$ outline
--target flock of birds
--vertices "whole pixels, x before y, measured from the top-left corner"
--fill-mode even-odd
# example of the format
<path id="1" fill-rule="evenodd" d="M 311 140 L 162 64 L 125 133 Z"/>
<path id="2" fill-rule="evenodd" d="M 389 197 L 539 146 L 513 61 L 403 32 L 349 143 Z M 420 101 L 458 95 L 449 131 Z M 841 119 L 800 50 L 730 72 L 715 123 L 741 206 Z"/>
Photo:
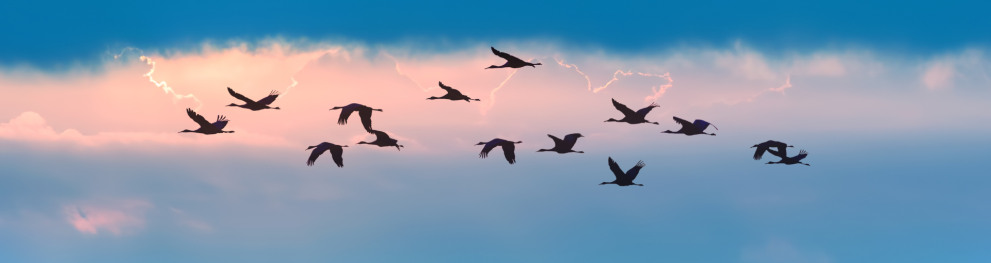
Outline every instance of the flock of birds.
<path id="1" fill-rule="evenodd" d="M 376 140 L 369 142 L 361 141 L 356 144 L 367 144 L 382 147 L 396 147 L 398 151 L 404 147 L 395 139 L 390 138 L 387 133 L 372 129 L 372 112 L 382 110 L 356 103 L 335 107 L 329 110 L 341 110 L 338 120 L 338 125 L 346 125 L 350 116 L 357 111 L 363 127 L 367 132 L 376 135 Z M 787 157 L 787 148 L 793 146 L 777 141 L 769 140 L 750 147 L 756 149 L 753 159 L 760 160 L 766 151 L 782 159 L 779 161 L 766 164 L 799 164 L 810 165 L 801 162 L 808 154 L 804 149 L 796 156 Z M 230 133 L 235 131 L 223 131 L 228 122 L 225 116 L 219 114 L 215 122 L 211 123 L 202 116 L 187 107 L 187 115 L 201 127 L 196 130 L 186 130 L 180 131 L 205 134 Z M 612 99 L 613 106 L 625 116 L 618 120 L 611 118 L 604 122 L 623 122 L 631 124 L 651 123 L 656 125 L 660 123 L 646 120 L 647 114 L 654 108 L 659 106 L 655 103 L 636 111 Z M 616 179 L 611 182 L 604 182 L 599 185 L 614 184 L 621 186 L 642 185 L 633 183 L 639 172 L 646 165 L 641 161 L 624 173 L 616 162 L 609 156 L 608 164 Z M 480 142 L 475 145 L 484 145 L 478 157 L 486 158 L 491 151 L 497 147 L 501 147 L 507 161 L 512 165 L 516 162 L 515 145 L 523 142 L 496 138 L 486 142 Z M 319 156 L 328 151 L 338 167 L 343 167 L 343 147 L 349 146 L 323 142 L 314 146 L 309 146 L 306 150 L 312 150 L 307 162 L 309 166 L 313 166 Z M 228 107 L 239 107 L 255 111 L 266 109 L 279 109 L 279 107 L 269 107 L 279 96 L 278 91 L 272 91 L 268 96 L 257 101 L 252 100 L 228 87 L 230 95 L 244 102 L 243 106 L 233 103 Z M 715 136 L 716 134 L 703 132 L 710 126 L 718 130 L 715 126 L 699 118 L 692 122 L 673 116 L 674 121 L 681 125 L 681 129 L 676 131 L 666 130 L 661 133 L 692 135 L 705 134 Z M 536 152 L 577 153 L 585 152 L 572 150 L 579 138 L 583 137 L 580 133 L 566 134 L 563 139 L 547 134 L 554 141 L 554 147 L 547 149 L 541 149 Z M 528 66 L 534 67 L 542 63 L 531 63 L 497 50 L 493 47 L 491 52 L 507 61 L 504 65 L 493 65 L 487 68 L 520 68 Z M 445 99 L 455 101 L 481 101 L 464 95 L 458 90 L 439 82 L 439 86 L 447 92 L 444 96 L 427 98 L 427 100 Z"/>

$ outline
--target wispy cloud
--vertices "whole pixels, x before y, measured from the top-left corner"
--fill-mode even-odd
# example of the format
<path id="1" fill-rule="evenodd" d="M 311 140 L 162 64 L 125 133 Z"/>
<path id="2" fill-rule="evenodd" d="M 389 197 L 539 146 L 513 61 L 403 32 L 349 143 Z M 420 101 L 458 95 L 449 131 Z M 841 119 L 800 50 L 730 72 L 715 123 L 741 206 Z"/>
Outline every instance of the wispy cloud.
<path id="1" fill-rule="evenodd" d="M 145 225 L 144 215 L 146 210 L 154 206 L 150 203 L 143 200 L 115 200 L 117 201 L 105 202 L 98 204 L 81 204 L 65 205 L 62 210 L 66 216 L 66 220 L 78 231 L 85 234 L 98 234 L 102 232 L 108 232 L 114 235 L 122 235 L 141 228 Z"/>

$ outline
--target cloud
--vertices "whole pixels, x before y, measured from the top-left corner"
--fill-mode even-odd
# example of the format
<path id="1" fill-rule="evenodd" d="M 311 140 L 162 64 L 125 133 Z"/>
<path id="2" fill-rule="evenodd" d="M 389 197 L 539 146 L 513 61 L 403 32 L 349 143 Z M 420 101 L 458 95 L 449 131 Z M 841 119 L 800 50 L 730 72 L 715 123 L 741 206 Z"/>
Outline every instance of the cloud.
<path id="1" fill-rule="evenodd" d="M 984 57 L 984 51 L 975 49 L 968 49 L 955 53 L 946 54 L 933 58 L 925 63 L 923 72 L 920 77 L 921 82 L 928 88 L 932 90 L 952 88 L 959 82 L 978 82 L 986 85 L 991 83 L 987 70 L 988 64 Z"/>
<path id="2" fill-rule="evenodd" d="M 142 228 L 145 224 L 144 214 L 146 210 L 153 207 L 152 203 L 142 200 L 119 200 L 97 204 L 76 204 L 63 206 L 63 211 L 69 224 L 70 224 L 78 231 L 85 234 L 98 234 L 102 232 L 108 232 L 114 235 L 122 235 L 136 230 Z"/>
<path id="3" fill-rule="evenodd" d="M 875 89 L 864 83 L 915 79 L 921 65 L 890 62 L 864 51 L 812 52 L 773 58 L 740 45 L 730 49 L 676 49 L 665 53 L 631 57 L 614 56 L 562 49 L 549 45 L 536 46 L 523 53 L 552 54 L 558 65 L 516 70 L 482 70 L 495 59 L 485 46 L 433 53 L 414 53 L 404 47 L 347 47 L 330 43 L 297 48 L 292 41 L 268 41 L 249 49 L 247 44 L 218 48 L 207 45 L 199 52 L 170 51 L 168 56 L 137 51 L 146 59 L 118 56 L 97 73 L 0 72 L 0 90 L 9 96 L 0 97 L 0 117 L 12 120 L 0 127 L 0 139 L 28 142 L 66 142 L 85 146 L 151 144 L 184 145 L 240 144 L 257 146 L 294 147 L 367 135 L 358 126 L 336 126 L 336 114 L 327 109 L 356 102 L 387 110 L 374 116 L 375 128 L 427 145 L 460 140 L 477 141 L 488 138 L 467 138 L 465 134 L 505 133 L 509 130 L 525 133 L 560 128 L 552 123 L 574 123 L 572 129 L 600 132 L 619 128 L 596 126 L 586 119 L 609 119 L 615 113 L 608 99 L 630 102 L 643 99 L 644 106 L 656 100 L 661 107 L 650 114 L 663 115 L 706 112 L 697 118 L 716 119 L 745 107 L 754 112 L 775 112 L 781 106 L 767 103 L 802 103 L 810 106 L 825 100 L 842 105 L 853 98 L 843 93 Z M 927 62 L 935 70 L 920 87 L 973 83 L 955 76 L 979 76 L 979 70 L 961 70 L 986 64 L 971 51 Z M 229 128 L 237 133 L 205 136 L 175 133 L 196 126 L 184 113 L 185 107 L 202 107 L 197 112 L 205 116 L 226 115 L 231 121 Z M 285 89 L 273 104 L 283 110 L 252 111 L 223 106 L 238 101 L 225 92 L 228 86 L 251 98 L 265 97 L 271 89 Z M 423 100 L 437 92 L 436 81 L 442 81 L 469 96 L 482 99 L 478 103 Z M 884 110 L 869 109 L 880 117 L 900 114 L 913 103 L 876 93 L 869 98 L 859 95 L 855 98 L 890 103 Z M 842 112 L 806 106 L 799 115 L 839 118 L 866 110 L 851 105 Z M 162 80 L 168 80 L 168 88 L 175 94 L 194 94 L 203 106 L 176 104 L 174 95 L 162 96 Z M 752 115 L 731 117 L 741 125 L 751 122 Z M 710 111 L 726 105 L 738 108 L 728 111 Z M 146 76 L 152 59 L 154 80 Z M 426 150 L 410 144 L 403 151 Z M 788 91 L 788 96 L 765 96 Z M 790 90 L 802 89 L 800 97 Z M 947 74 L 947 67 L 958 73 Z"/>
<path id="4" fill-rule="evenodd" d="M 102 132 L 92 135 L 85 135 L 74 129 L 67 129 L 61 132 L 56 132 L 39 113 L 32 112 L 25 112 L 6 123 L 0 123 L 0 138 L 13 141 L 42 142 L 61 142 L 90 147 L 101 146 L 109 144 L 121 145 L 148 144 L 187 145 L 243 144 L 256 146 L 283 147 L 292 145 L 285 140 L 281 138 L 244 132 L 224 135 L 234 135 L 215 138 L 206 139 L 200 135 L 190 134 L 166 133 L 134 132 Z"/>

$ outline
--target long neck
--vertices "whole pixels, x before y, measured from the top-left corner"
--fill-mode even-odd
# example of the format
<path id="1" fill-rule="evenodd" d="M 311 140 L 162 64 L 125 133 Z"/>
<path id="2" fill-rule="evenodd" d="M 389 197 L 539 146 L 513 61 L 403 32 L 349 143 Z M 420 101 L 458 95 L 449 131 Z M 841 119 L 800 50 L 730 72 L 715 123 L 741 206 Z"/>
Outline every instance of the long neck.
<path id="1" fill-rule="evenodd" d="M 554 151 L 551 149 L 540 149 L 536 152 Z"/>

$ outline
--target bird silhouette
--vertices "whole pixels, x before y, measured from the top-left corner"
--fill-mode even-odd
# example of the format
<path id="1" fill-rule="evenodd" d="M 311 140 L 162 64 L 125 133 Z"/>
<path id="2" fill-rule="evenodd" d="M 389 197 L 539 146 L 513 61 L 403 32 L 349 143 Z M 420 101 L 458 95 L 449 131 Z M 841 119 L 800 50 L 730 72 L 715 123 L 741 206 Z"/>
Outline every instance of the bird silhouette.
<path id="1" fill-rule="evenodd" d="M 374 130 L 369 130 L 369 133 L 376 134 L 376 140 L 372 142 L 361 141 L 356 144 L 367 144 L 376 145 L 380 147 L 394 147 L 398 148 L 396 149 L 401 151 L 400 147 L 405 147 L 397 144 L 398 141 L 389 137 L 385 132 Z"/>
<path id="2" fill-rule="evenodd" d="M 616 178 L 613 182 L 603 182 L 599 185 L 611 184 L 615 184 L 621 186 L 625 186 L 634 185 L 643 186 L 643 184 L 636 184 L 632 182 L 637 176 L 639 172 L 645 165 L 642 161 L 639 161 L 635 167 L 629 169 L 625 174 L 621 169 L 617 163 L 609 156 L 608 163 L 611 171 L 612 171 Z"/>
<path id="3" fill-rule="evenodd" d="M 676 117 L 672 117 L 676 122 L 682 125 L 681 129 L 675 132 L 668 130 L 662 132 L 662 133 L 683 134 L 690 136 L 692 135 L 705 134 L 714 136 L 717 134 L 711 133 L 711 134 L 703 132 L 711 124 L 701 119 L 697 119 L 692 123 L 686 120 Z M 718 130 L 713 124 L 712 126 Z"/>
<path id="4" fill-rule="evenodd" d="M 558 138 L 550 134 L 547 135 L 554 141 L 554 147 L 550 149 L 541 149 L 536 152 L 543 152 L 547 151 L 556 152 L 562 154 L 571 152 L 584 153 L 583 151 L 575 151 L 571 149 L 575 144 L 578 138 L 584 136 L 579 133 L 572 133 L 574 134 L 569 134 L 564 137 L 564 140 Z"/>
<path id="5" fill-rule="evenodd" d="M 491 150 L 498 146 L 501 146 L 504 152 L 506 159 L 510 164 L 516 163 L 514 149 L 515 151 L 515 144 L 523 142 L 521 141 L 514 142 L 501 139 L 497 138 L 487 142 L 480 142 L 475 145 L 485 145 L 479 155 L 479 158 L 486 158 Z"/>
<path id="6" fill-rule="evenodd" d="M 527 66 L 531 66 L 535 68 L 535 65 L 543 65 L 540 63 L 532 63 L 524 61 L 518 58 L 507 53 L 502 52 L 497 50 L 493 47 L 491 47 L 492 52 L 496 55 L 502 58 L 507 60 L 507 62 L 501 66 L 493 65 L 485 69 L 494 68 L 507 68 L 505 67 L 514 68 L 519 68 Z"/>
<path id="7" fill-rule="evenodd" d="M 464 100 L 468 102 L 473 101 L 471 100 L 477 101 L 481 101 L 478 99 L 473 99 L 469 97 L 464 95 L 459 91 L 449 86 L 444 85 L 442 82 L 439 82 L 439 86 L 443 89 L 448 93 L 441 97 L 437 97 L 433 96 L 426 99 L 430 100 L 441 99 L 455 100 L 454 101 L 460 100 Z"/>
<path id="8" fill-rule="evenodd" d="M 652 103 L 652 104 L 635 112 L 633 111 L 625 105 L 616 101 L 615 99 L 612 99 L 612 102 L 615 108 L 620 111 L 624 114 L 624 119 L 618 120 L 611 118 L 604 122 L 626 122 L 630 124 L 648 123 L 652 123 L 656 125 L 660 125 L 656 122 L 651 122 L 645 119 L 645 117 L 654 107 L 659 107 L 656 103 Z"/>
<path id="9" fill-rule="evenodd" d="M 804 149 L 799 151 L 801 152 L 797 156 L 789 157 L 783 153 L 775 151 L 771 149 L 766 150 L 772 154 L 783 159 L 777 162 L 769 162 L 765 164 L 773 164 L 777 163 L 789 165 L 796 164 L 802 164 L 810 166 L 810 164 L 799 162 L 803 159 L 809 155 Z"/>
<path id="10" fill-rule="evenodd" d="M 221 133 L 234 133 L 234 131 L 223 131 L 222 129 L 227 125 L 228 121 L 225 116 L 219 115 L 218 116 L 216 121 L 212 123 L 208 122 L 203 116 L 198 114 L 189 108 L 188 107 L 186 111 L 188 116 L 198 124 L 200 125 L 200 128 L 196 130 L 190 130 L 186 129 L 178 133 L 192 132 L 205 134 L 207 135 Z"/>
<path id="11" fill-rule="evenodd" d="M 279 110 L 279 107 L 272 108 L 267 105 L 272 104 L 279 95 L 278 91 L 274 90 L 270 92 L 269 96 L 266 97 L 256 102 L 236 92 L 229 87 L 227 89 L 232 96 L 236 98 L 245 102 L 245 105 L 238 105 L 234 103 L 226 106 L 231 107 L 239 107 L 249 109 L 253 111 L 256 111 L 264 109 L 274 109 Z"/>
<path id="12" fill-rule="evenodd" d="M 760 160 L 765 152 L 770 148 L 777 148 L 779 153 L 783 155 L 787 155 L 786 150 L 787 152 L 787 147 L 793 147 L 782 142 L 771 140 L 758 144 L 756 144 L 749 148 L 757 148 L 753 157 L 755 161 L 756 160 Z"/>
<path id="13" fill-rule="evenodd" d="M 313 149 L 308 159 L 307 164 L 308 166 L 312 166 L 320 155 L 329 150 L 331 152 L 332 158 L 338 167 L 343 167 L 343 160 L 342 155 L 343 151 L 343 147 L 349 147 L 346 145 L 338 145 L 326 142 L 323 142 L 315 146 L 309 146 L 307 150 Z"/>
<path id="14" fill-rule="evenodd" d="M 339 116 L 338 123 L 339 125 L 343 125 L 347 124 L 347 120 L 354 111 L 358 111 L 363 126 L 367 132 L 372 133 L 372 120 L 371 122 L 372 111 L 382 111 L 382 109 L 374 109 L 370 107 L 360 104 L 354 103 L 349 104 L 349 105 L 341 107 L 335 107 L 329 110 L 334 110 L 341 109 L 340 118 Z"/>

